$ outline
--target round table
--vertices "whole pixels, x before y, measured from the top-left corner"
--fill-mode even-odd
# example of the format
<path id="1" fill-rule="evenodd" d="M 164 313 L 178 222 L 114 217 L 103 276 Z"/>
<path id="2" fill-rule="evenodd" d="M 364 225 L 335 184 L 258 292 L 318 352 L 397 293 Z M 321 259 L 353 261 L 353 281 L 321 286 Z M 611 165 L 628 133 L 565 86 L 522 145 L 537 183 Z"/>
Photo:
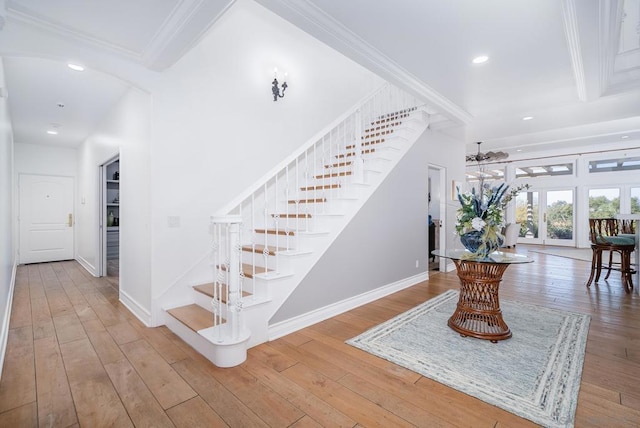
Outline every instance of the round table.
<path id="1" fill-rule="evenodd" d="M 454 261 L 461 286 L 459 298 L 455 312 L 448 320 L 448 326 L 463 336 L 469 336 L 481 339 L 489 340 L 494 343 L 510 338 L 512 334 L 509 328 L 503 319 L 499 301 L 499 285 L 506 270 L 510 264 L 528 263 L 534 260 L 530 258 L 519 254 L 501 252 L 497 251 L 484 258 L 476 258 L 473 253 L 466 250 L 434 250 L 431 254 L 436 256 L 450 259 Z"/>

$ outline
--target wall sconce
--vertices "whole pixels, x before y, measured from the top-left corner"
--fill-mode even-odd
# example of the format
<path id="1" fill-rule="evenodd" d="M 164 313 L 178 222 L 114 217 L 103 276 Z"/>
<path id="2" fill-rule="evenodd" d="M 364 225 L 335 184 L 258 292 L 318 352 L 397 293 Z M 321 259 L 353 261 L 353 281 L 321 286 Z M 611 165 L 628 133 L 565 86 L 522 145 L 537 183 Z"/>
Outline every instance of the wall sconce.
<path id="1" fill-rule="evenodd" d="M 277 68 L 275 68 L 274 71 L 274 79 L 272 82 L 272 91 L 274 99 L 274 101 L 277 101 L 279 97 L 280 98 L 284 97 L 285 93 L 285 89 L 286 90 L 288 86 L 286 82 L 287 74 L 286 72 L 284 76 L 284 81 L 282 84 L 282 91 L 280 91 L 279 83 L 277 79 Z"/>

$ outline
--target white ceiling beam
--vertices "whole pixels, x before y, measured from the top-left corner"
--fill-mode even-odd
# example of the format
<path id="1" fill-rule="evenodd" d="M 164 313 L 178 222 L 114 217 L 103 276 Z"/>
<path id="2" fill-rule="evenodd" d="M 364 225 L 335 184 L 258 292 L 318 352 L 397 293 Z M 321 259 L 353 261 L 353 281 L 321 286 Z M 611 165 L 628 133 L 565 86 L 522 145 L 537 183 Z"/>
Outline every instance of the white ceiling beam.
<path id="1" fill-rule="evenodd" d="M 583 61 L 581 47 L 576 9 L 574 0 L 562 0 L 562 16 L 567 43 L 573 70 L 577 94 L 580 101 L 587 102 L 587 88 Z"/>
<path id="2" fill-rule="evenodd" d="M 599 51 L 600 73 L 599 77 L 601 94 L 605 93 L 611 85 L 614 74 L 616 59 L 618 54 L 620 30 L 623 12 L 623 1 L 615 0 L 601 0 L 599 14 L 599 28 L 600 42 Z"/>

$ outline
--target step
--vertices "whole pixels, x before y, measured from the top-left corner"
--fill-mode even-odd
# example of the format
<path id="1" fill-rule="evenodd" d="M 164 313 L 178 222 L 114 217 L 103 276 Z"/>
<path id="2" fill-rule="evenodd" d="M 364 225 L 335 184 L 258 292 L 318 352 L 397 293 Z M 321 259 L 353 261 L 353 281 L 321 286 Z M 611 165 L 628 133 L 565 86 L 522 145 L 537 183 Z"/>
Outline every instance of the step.
<path id="1" fill-rule="evenodd" d="M 357 154 L 354 152 L 346 152 L 348 153 L 344 153 L 336 155 L 336 158 L 342 158 L 354 156 Z M 370 154 L 376 152 L 376 150 L 375 148 L 371 148 L 369 149 L 365 149 L 360 152 L 363 154 Z"/>
<path id="2" fill-rule="evenodd" d="M 386 141 L 384 138 L 380 138 L 375 140 L 363 142 L 361 143 L 361 147 L 365 147 L 370 146 L 376 144 L 381 144 L 385 142 Z M 356 145 L 355 144 L 351 144 L 351 145 L 344 146 L 346 150 L 351 150 L 355 149 Z"/>
<path id="3" fill-rule="evenodd" d="M 343 172 L 328 173 L 314 176 L 315 179 L 321 179 L 338 177 L 342 177 L 351 175 L 353 173 L 350 171 L 341 171 Z"/>
<path id="4" fill-rule="evenodd" d="M 279 230 L 273 229 L 255 229 L 255 232 L 259 234 L 277 235 L 288 236 L 294 236 L 295 232 L 291 230 L 277 229 Z"/>
<path id="5" fill-rule="evenodd" d="M 249 252 L 254 252 L 260 254 L 265 254 L 265 249 L 269 256 L 274 256 L 278 253 L 288 250 L 287 248 L 281 247 L 267 246 L 256 244 L 252 245 L 246 245 L 242 246 L 242 251 Z"/>
<path id="6" fill-rule="evenodd" d="M 302 218 L 307 219 L 312 217 L 311 214 L 307 213 L 280 213 L 278 214 L 272 214 L 270 215 L 274 218 L 291 218 L 298 219 Z"/>
<path id="7" fill-rule="evenodd" d="M 213 313 L 196 304 L 192 304 L 184 306 L 178 307 L 167 310 L 168 313 L 195 332 L 213 326 Z"/>
<path id="8" fill-rule="evenodd" d="M 379 137 L 392 134 L 395 130 L 391 129 L 387 130 L 375 131 L 362 136 L 362 139 L 368 139 L 374 137 Z"/>
<path id="9" fill-rule="evenodd" d="M 325 168 L 338 168 L 350 166 L 353 163 L 350 161 L 344 161 L 346 162 L 333 163 L 335 164 L 328 165 L 324 165 Z M 347 148 L 349 147 L 348 145 Z"/>
<path id="10" fill-rule="evenodd" d="M 337 189 L 342 187 L 341 184 L 325 184 L 321 185 L 317 185 L 302 187 L 299 189 L 302 191 L 326 190 L 333 189 Z"/>
<path id="11" fill-rule="evenodd" d="M 246 278 L 253 278 L 254 272 L 255 269 L 255 275 L 257 275 L 272 272 L 272 270 L 260 266 L 256 266 L 246 263 L 242 263 L 242 272 Z M 226 271 L 227 269 L 226 265 L 217 265 L 216 267 L 222 270 L 222 271 Z"/>
<path id="12" fill-rule="evenodd" d="M 410 116 L 410 113 L 406 112 L 408 113 L 396 114 L 391 114 L 387 117 L 386 115 L 377 120 L 373 122 L 371 122 L 371 126 L 372 125 L 382 124 L 399 120 Z"/>
<path id="13" fill-rule="evenodd" d="M 199 292 L 212 298 L 214 297 L 214 283 L 209 283 L 193 286 L 193 289 Z M 221 289 L 222 287 L 221 293 L 222 295 L 220 300 L 224 303 L 227 303 L 226 297 L 227 295 L 227 285 L 222 283 Z M 251 296 L 251 293 L 243 290 L 242 292 L 242 296 L 245 297 Z"/>
<path id="14" fill-rule="evenodd" d="M 325 198 L 313 198 L 311 199 L 289 200 L 287 204 L 308 203 L 323 203 L 327 201 L 327 199 Z"/>
<path id="15" fill-rule="evenodd" d="M 375 127 L 368 128 L 364 130 L 365 134 L 369 133 L 373 131 L 373 132 L 388 128 L 396 127 L 401 125 L 402 123 L 403 122 L 398 119 L 394 120 L 392 120 L 388 121 L 383 124 L 371 124 Z"/>

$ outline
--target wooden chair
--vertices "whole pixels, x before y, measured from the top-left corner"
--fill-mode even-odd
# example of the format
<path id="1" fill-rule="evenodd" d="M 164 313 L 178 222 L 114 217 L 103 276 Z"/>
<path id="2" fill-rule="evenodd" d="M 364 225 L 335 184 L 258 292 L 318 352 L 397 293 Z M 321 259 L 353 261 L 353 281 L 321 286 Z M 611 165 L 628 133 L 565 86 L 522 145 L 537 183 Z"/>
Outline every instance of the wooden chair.
<path id="1" fill-rule="evenodd" d="M 605 280 L 608 278 L 613 268 L 613 253 L 616 252 L 620 254 L 621 261 L 620 264 L 621 278 L 627 294 L 633 289 L 632 274 L 634 273 L 631 268 L 631 254 L 635 249 L 635 241 L 633 237 L 625 236 L 620 236 L 619 232 L 621 228 L 618 220 L 613 218 L 606 218 L 604 219 L 589 219 L 590 235 L 592 254 L 591 273 L 586 285 L 588 288 L 595 278 L 595 283 L 599 280 L 602 268 L 602 255 L 604 251 L 609 251 L 609 263 L 607 267 L 608 271 Z"/>

